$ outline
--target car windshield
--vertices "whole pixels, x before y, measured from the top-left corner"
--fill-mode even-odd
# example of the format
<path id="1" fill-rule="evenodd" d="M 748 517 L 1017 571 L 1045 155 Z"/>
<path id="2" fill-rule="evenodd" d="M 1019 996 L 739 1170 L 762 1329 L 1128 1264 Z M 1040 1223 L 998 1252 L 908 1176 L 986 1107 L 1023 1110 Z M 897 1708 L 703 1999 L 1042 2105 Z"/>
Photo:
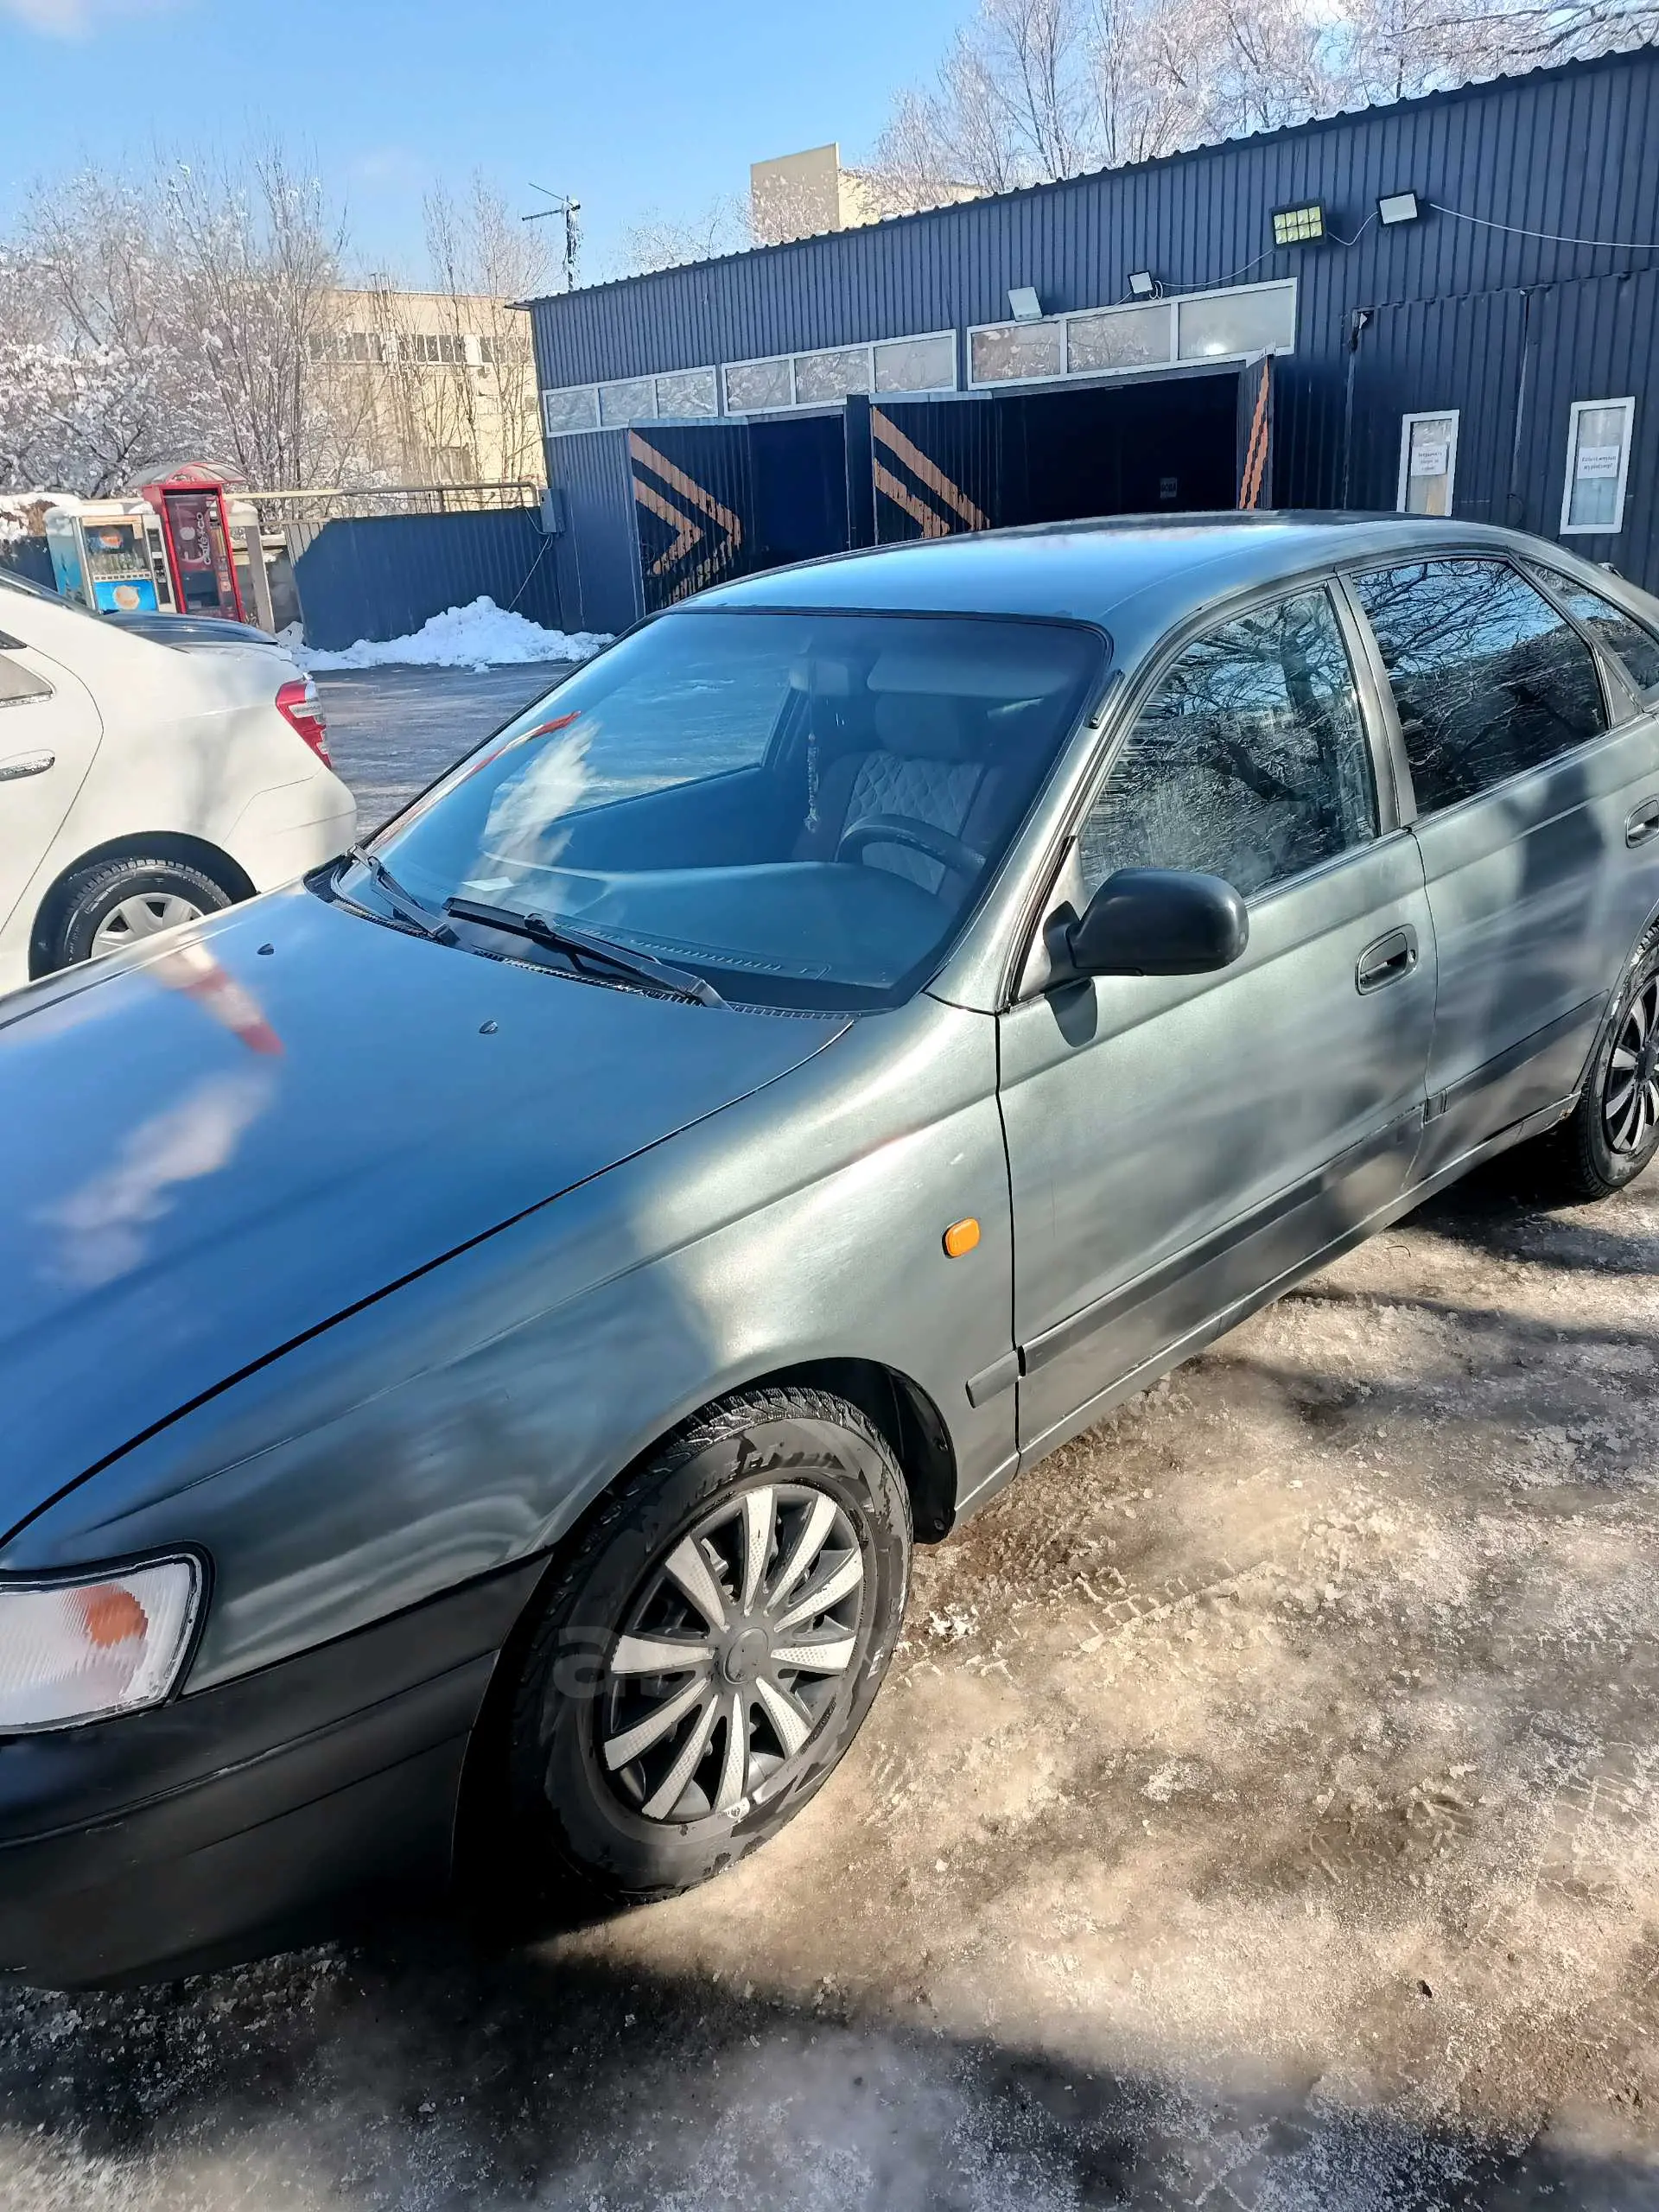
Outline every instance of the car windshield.
<path id="1" fill-rule="evenodd" d="M 895 1004 L 925 979 L 976 900 L 1103 675 L 1107 649 L 1100 633 L 1071 623 L 958 617 L 686 609 L 648 624 L 582 670 L 465 760 L 377 839 L 374 851 L 406 891 L 436 912 L 452 899 L 534 914 L 697 973 L 729 999 L 814 1008 Z"/>

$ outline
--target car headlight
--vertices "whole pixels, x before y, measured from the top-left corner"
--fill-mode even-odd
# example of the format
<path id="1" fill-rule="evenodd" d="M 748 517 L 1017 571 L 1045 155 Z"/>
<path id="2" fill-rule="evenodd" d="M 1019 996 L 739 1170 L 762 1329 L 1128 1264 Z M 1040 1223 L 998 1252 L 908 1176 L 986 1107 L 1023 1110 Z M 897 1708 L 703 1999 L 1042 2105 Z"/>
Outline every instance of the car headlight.
<path id="1" fill-rule="evenodd" d="M 24 1580 L 0 1580 L 0 1734 L 70 1726 L 157 1704 L 174 1688 L 185 1662 L 200 1605 L 202 1575 L 199 1562 L 187 1556 L 93 1575 Z"/>

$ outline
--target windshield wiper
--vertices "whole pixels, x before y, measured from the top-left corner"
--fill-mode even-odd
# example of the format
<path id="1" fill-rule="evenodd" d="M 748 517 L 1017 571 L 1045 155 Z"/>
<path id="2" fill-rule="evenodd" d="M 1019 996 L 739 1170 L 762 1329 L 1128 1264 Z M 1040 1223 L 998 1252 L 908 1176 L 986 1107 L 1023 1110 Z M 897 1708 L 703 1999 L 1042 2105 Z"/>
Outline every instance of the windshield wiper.
<path id="1" fill-rule="evenodd" d="M 454 918 L 513 933 L 563 953 L 580 970 L 589 963 L 600 963 L 615 971 L 712 1007 L 726 1003 L 714 986 L 695 972 L 621 947 L 563 922 L 551 923 L 541 915 L 453 897 L 445 900 L 445 912 Z"/>
<path id="2" fill-rule="evenodd" d="M 433 941 L 452 947 L 460 942 L 454 931 L 422 904 L 397 879 L 382 861 L 357 844 L 348 848 L 343 858 L 365 868 L 397 918 Z"/>

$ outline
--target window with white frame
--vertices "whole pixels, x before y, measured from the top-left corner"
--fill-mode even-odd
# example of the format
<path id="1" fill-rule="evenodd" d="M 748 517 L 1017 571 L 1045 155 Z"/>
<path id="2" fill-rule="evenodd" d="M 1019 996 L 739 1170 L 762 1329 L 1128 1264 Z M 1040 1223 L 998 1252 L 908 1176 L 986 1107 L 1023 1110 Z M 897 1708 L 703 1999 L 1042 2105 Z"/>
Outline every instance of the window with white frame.
<path id="1" fill-rule="evenodd" d="M 1622 528 L 1633 424 L 1634 397 L 1573 403 L 1570 410 L 1565 478 L 1560 528 L 1562 534 L 1615 533 Z"/>
<path id="2" fill-rule="evenodd" d="M 1459 421 L 1458 410 L 1440 410 L 1406 414 L 1402 416 L 1396 506 L 1400 512 L 1446 518 L 1452 512 Z"/>
<path id="3" fill-rule="evenodd" d="M 545 391 L 541 394 L 544 429 L 549 436 L 620 425 L 636 420 L 662 421 L 712 419 L 719 414 L 718 380 L 715 368 L 706 367 Z"/>
<path id="4" fill-rule="evenodd" d="M 836 405 L 852 394 L 921 394 L 957 389 L 956 334 L 943 332 L 728 364 L 722 369 L 726 416 L 780 411 L 795 407 Z"/>
<path id="5" fill-rule="evenodd" d="M 1079 310 L 1033 321 L 975 326 L 968 333 L 969 385 L 975 387 L 1133 373 L 1188 364 L 1242 360 L 1259 353 L 1294 351 L 1297 296 L 1294 279 L 1178 295 L 1163 299 Z"/>

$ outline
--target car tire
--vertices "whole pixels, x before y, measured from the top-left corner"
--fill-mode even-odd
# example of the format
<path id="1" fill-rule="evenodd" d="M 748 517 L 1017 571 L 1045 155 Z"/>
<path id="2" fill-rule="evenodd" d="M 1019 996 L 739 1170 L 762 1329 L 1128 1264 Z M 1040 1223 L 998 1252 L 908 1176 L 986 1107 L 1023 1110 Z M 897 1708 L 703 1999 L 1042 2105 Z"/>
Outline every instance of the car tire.
<path id="1" fill-rule="evenodd" d="M 134 855 L 95 861 L 74 872 L 63 885 L 45 948 L 44 972 L 53 972 L 124 947 L 160 930 L 230 906 L 232 893 L 200 868 L 171 860 Z"/>
<path id="2" fill-rule="evenodd" d="M 518 1871 L 539 1891 L 581 1889 L 607 1904 L 644 1902 L 683 1891 L 737 1862 L 802 1810 L 851 1745 L 883 1679 L 904 1620 L 912 1536 L 907 1488 L 887 1442 L 863 1414 L 836 1396 L 804 1389 L 766 1389 L 732 1396 L 684 1426 L 602 1503 L 545 1594 L 510 1705 L 508 1778 Z M 675 1664 L 645 1672 L 671 1644 Z"/>
<path id="3" fill-rule="evenodd" d="M 1599 1202 L 1627 1185 L 1649 1166 L 1659 1150 L 1659 933 L 1650 933 L 1623 980 L 1595 1047 L 1577 1105 L 1569 1118 L 1529 1147 L 1548 1196 L 1563 1203 Z"/>

